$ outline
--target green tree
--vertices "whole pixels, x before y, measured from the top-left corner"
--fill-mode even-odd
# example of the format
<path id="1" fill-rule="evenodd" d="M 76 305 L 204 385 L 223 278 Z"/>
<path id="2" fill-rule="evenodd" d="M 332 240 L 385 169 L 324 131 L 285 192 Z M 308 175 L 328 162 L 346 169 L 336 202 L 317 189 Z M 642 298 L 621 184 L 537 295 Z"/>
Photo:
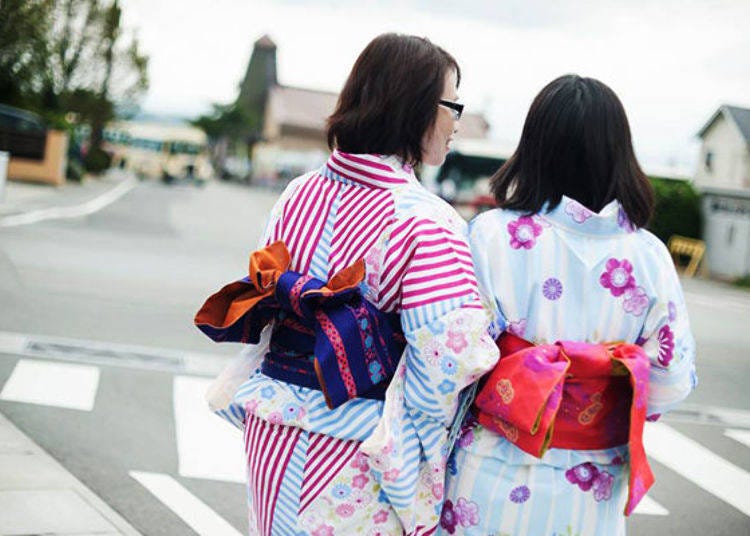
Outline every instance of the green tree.
<path id="1" fill-rule="evenodd" d="M 140 49 L 137 38 L 123 29 L 121 22 L 122 13 L 118 0 L 1 0 L 0 5 L 0 101 L 36 111 L 58 126 L 67 112 L 77 112 L 80 121 L 91 126 L 91 146 L 94 151 L 100 151 L 104 124 L 113 118 L 118 105 L 132 108 L 148 87 L 148 58 Z"/>
<path id="2" fill-rule="evenodd" d="M 0 101 L 16 106 L 37 109 L 40 105 L 45 83 L 45 74 L 48 56 L 48 35 L 51 25 L 51 15 L 54 5 L 53 0 L 1 0 L 0 5 Z"/>

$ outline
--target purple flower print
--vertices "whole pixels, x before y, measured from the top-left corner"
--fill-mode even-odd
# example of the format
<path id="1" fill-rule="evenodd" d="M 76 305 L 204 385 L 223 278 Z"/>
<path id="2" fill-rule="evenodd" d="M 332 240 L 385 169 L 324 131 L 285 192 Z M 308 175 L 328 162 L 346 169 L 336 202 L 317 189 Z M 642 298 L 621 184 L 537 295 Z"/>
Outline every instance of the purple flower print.
<path id="1" fill-rule="evenodd" d="M 627 232 L 634 232 L 636 229 L 630 221 L 622 207 L 618 208 L 618 225 Z"/>
<path id="2" fill-rule="evenodd" d="M 669 322 L 674 322 L 677 316 L 676 306 L 674 302 L 670 301 L 668 303 L 668 314 Z"/>
<path id="3" fill-rule="evenodd" d="M 509 323 L 507 329 L 510 333 L 520 337 L 523 337 L 526 329 L 527 321 L 525 318 L 522 318 L 517 321 Z"/>
<path id="4" fill-rule="evenodd" d="M 659 420 L 661 416 L 661 414 L 659 413 L 654 413 L 656 414 L 647 415 L 646 420 L 646 421 L 651 422 L 655 422 Z"/>
<path id="5" fill-rule="evenodd" d="M 567 480 L 571 483 L 578 486 L 583 492 L 590 490 L 594 482 L 600 471 L 590 462 L 585 462 L 567 470 L 565 474 Z"/>
<path id="6" fill-rule="evenodd" d="M 659 345 L 658 354 L 658 360 L 661 365 L 667 367 L 673 358 L 674 344 L 674 335 L 668 325 L 664 325 L 658 332 L 658 341 Z"/>
<path id="7" fill-rule="evenodd" d="M 515 488 L 511 491 L 509 497 L 512 502 L 519 504 L 526 502 L 530 496 L 530 491 L 528 487 L 524 485 Z"/>
<path id="8" fill-rule="evenodd" d="M 649 306 L 649 299 L 643 287 L 631 288 L 625 291 L 623 305 L 624 312 L 638 316 L 642 315 Z"/>
<path id="9" fill-rule="evenodd" d="M 474 439 L 474 433 L 472 428 L 468 428 L 460 434 L 458 441 L 458 447 L 467 447 L 473 443 Z"/>
<path id="10" fill-rule="evenodd" d="M 611 294 L 616 297 L 622 296 L 626 290 L 636 287 L 635 279 L 632 274 L 633 266 L 628 260 L 624 259 L 620 261 L 614 258 L 610 258 L 607 262 L 605 272 L 600 275 L 600 284 L 604 287 L 610 290 Z"/>
<path id="11" fill-rule="evenodd" d="M 578 202 L 574 200 L 569 200 L 565 206 L 565 213 L 571 216 L 571 217 L 575 222 L 580 224 L 584 222 L 591 217 L 592 217 L 593 213 L 587 208 Z"/>
<path id="12" fill-rule="evenodd" d="M 542 232 L 542 226 L 537 223 L 532 217 L 522 216 L 517 219 L 508 223 L 507 229 L 511 237 L 510 244 L 513 249 L 530 249 L 536 244 L 536 239 Z"/>
<path id="13" fill-rule="evenodd" d="M 464 497 L 459 498 L 454 507 L 454 513 L 457 523 L 464 527 L 478 525 L 479 519 L 478 505 L 474 502 L 466 500 Z"/>
<path id="14" fill-rule="evenodd" d="M 440 519 L 440 524 L 441 528 L 445 529 L 449 534 L 454 534 L 456 529 L 457 523 L 457 519 L 453 508 L 453 504 L 451 500 L 446 500 L 444 503 Z"/>
<path id="15" fill-rule="evenodd" d="M 543 296 L 549 300 L 554 301 L 560 298 L 563 291 L 563 287 L 561 282 L 556 278 L 549 278 L 544 282 L 543 287 Z"/>
<path id="16" fill-rule="evenodd" d="M 594 497 L 597 502 L 610 499 L 612 495 L 612 489 L 614 480 L 614 476 L 610 473 L 606 471 L 601 471 L 593 481 L 593 489 Z"/>

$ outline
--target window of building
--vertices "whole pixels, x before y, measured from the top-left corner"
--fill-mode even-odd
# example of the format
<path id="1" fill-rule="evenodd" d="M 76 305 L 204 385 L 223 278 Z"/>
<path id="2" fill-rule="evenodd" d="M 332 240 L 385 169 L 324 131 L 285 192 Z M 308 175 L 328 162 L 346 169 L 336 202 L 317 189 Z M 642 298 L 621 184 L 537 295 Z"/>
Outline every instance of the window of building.
<path id="1" fill-rule="evenodd" d="M 712 167 L 713 163 L 714 155 L 712 151 L 707 151 L 705 155 L 705 159 L 704 161 L 705 167 L 708 171 L 712 171 Z"/>

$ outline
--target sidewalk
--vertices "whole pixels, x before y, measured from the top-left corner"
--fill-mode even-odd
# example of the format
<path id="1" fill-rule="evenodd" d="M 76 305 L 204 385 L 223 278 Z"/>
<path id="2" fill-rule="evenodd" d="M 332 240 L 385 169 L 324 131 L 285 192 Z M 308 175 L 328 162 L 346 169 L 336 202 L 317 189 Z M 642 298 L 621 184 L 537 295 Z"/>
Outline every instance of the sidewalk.
<path id="1" fill-rule="evenodd" d="M 136 185 L 138 180 L 131 173 L 121 170 L 111 169 L 100 177 L 84 179 L 81 183 L 70 182 L 58 187 L 50 185 L 13 181 L 8 181 L 5 186 L 4 194 L 0 199 L 0 226 L 11 226 L 58 217 L 71 217 L 88 213 L 102 207 L 94 206 L 99 200 L 108 196 L 115 199 Z"/>
<path id="2" fill-rule="evenodd" d="M 85 535 L 112 536 L 141 536 L 138 532 L 96 495 L 42 449 L 13 425 L 7 418 L 0 414 L 0 533 L 4 536 L 36 535 L 59 536 Z"/>

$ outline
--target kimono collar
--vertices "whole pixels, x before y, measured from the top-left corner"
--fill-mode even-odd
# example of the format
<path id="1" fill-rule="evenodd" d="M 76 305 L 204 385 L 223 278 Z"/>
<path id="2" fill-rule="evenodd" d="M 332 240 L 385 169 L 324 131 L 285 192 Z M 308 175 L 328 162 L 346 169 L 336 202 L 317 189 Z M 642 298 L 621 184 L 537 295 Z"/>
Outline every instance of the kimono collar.
<path id="1" fill-rule="evenodd" d="M 367 187 L 389 189 L 408 184 L 417 182 L 413 169 L 410 165 L 402 163 L 398 157 L 392 155 L 356 154 L 345 153 L 335 149 L 321 170 L 321 174 L 330 179 Z"/>
<path id="2" fill-rule="evenodd" d="M 593 212 L 577 201 L 564 195 L 559 205 L 547 213 L 546 205 L 539 214 L 541 218 L 556 226 L 578 233 L 584 234 L 606 236 L 633 232 L 637 229 L 630 223 L 625 212 L 617 200 L 614 200 L 601 209 L 599 213 Z"/>

